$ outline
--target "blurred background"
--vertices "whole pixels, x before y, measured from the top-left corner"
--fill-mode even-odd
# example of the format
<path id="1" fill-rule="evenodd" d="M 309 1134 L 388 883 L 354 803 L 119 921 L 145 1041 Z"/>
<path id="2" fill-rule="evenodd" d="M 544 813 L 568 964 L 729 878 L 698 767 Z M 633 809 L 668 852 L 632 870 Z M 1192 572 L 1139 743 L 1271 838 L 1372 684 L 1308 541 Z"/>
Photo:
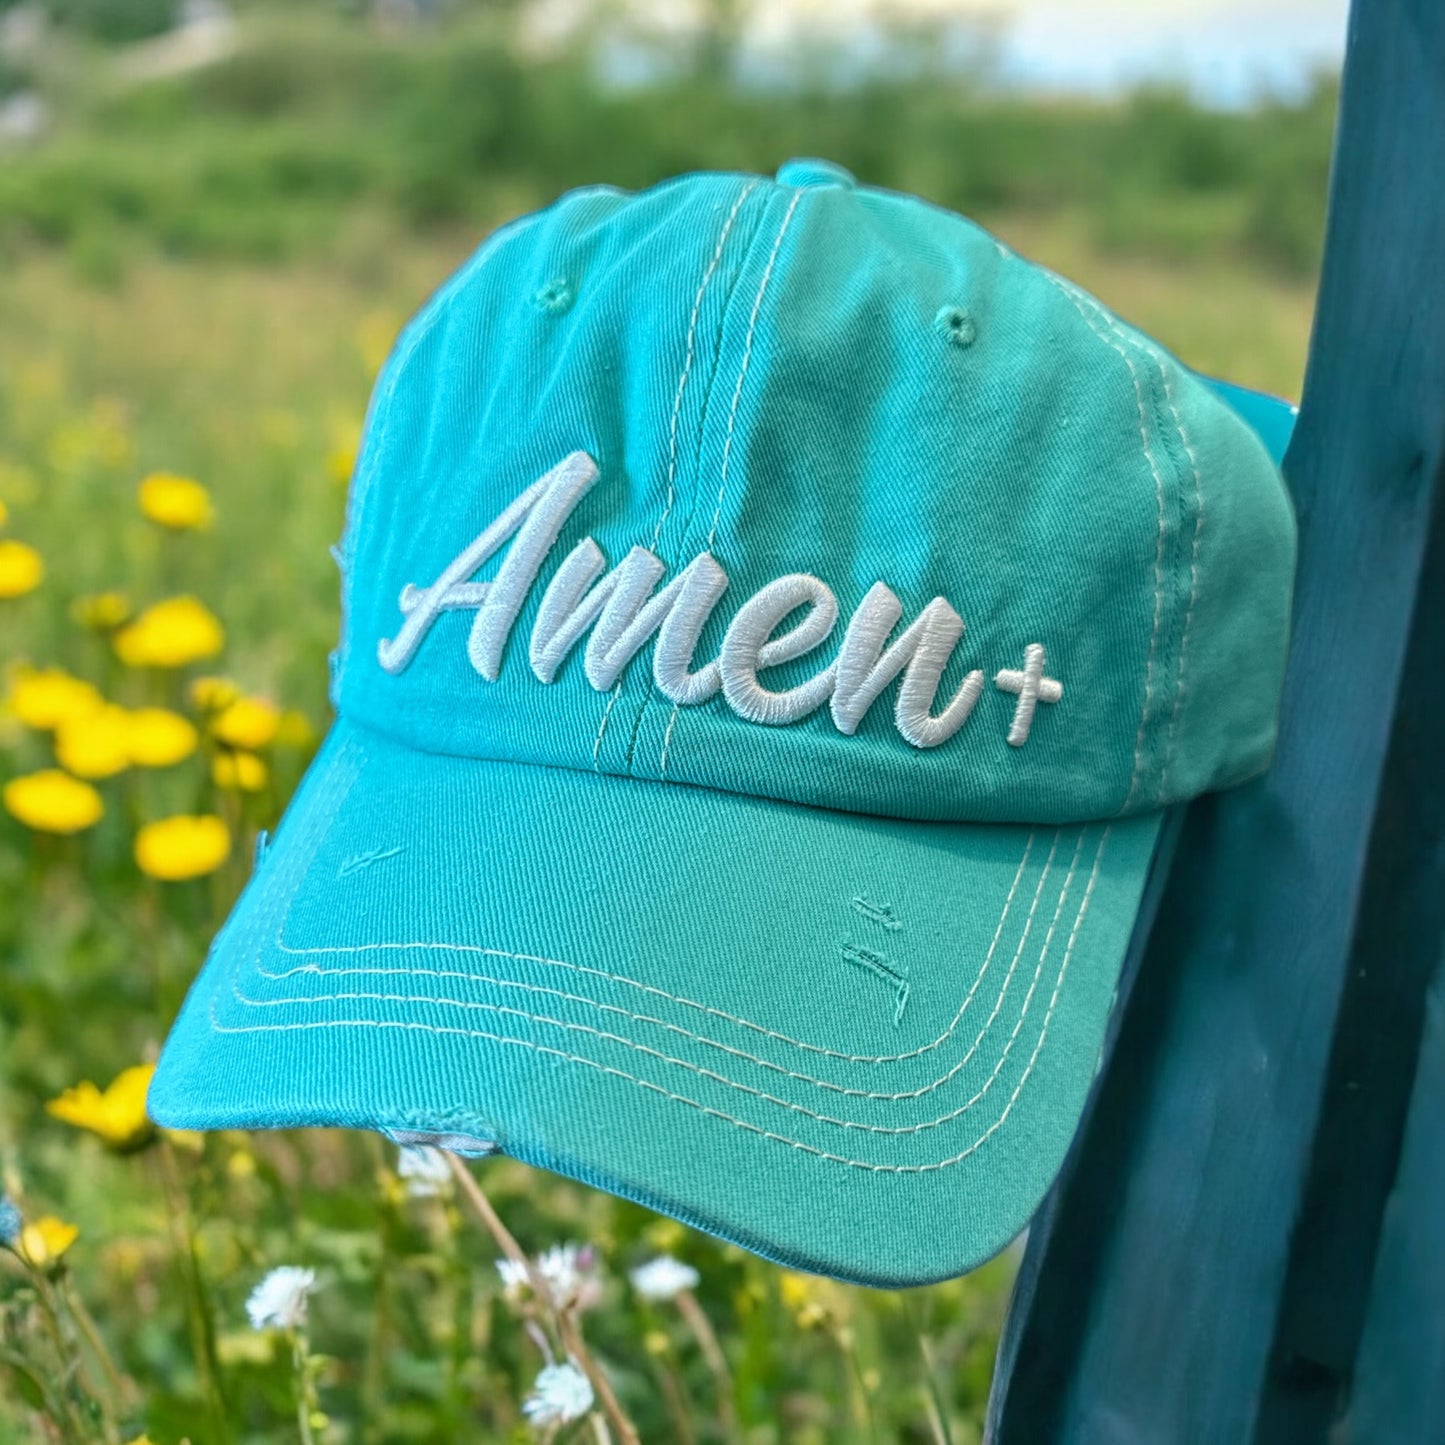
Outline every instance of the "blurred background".
<path id="1" fill-rule="evenodd" d="M 550 1323 L 494 1270 L 497 1248 L 446 1175 L 359 1135 L 157 1136 L 140 1116 L 146 1070 L 208 943 L 327 723 L 324 658 L 338 627 L 334 542 L 371 382 L 403 320 L 493 226 L 580 183 L 638 187 L 696 167 L 772 171 L 791 154 L 818 155 L 975 217 L 1019 250 L 1071 276 L 1200 369 L 1292 397 L 1299 393 L 1319 259 L 1345 0 L 487 0 L 0 0 L 0 875 L 0 1184 L 0 1414 L 0 1442 L 601 1439 L 596 1409 L 565 1419 L 534 1408 Z M 585 1245 L 588 1286 L 575 1315 L 645 1441 L 976 1441 L 1013 1258 L 952 1284 L 891 1296 L 796 1277 L 626 1204 L 500 1161 L 477 1172 L 523 1249 Z M 314 1270 L 308 1321 L 248 1317 L 247 1296 L 283 1264 Z M 630 1271 L 661 1255 L 687 1266 L 671 1293 L 631 1282 Z"/>

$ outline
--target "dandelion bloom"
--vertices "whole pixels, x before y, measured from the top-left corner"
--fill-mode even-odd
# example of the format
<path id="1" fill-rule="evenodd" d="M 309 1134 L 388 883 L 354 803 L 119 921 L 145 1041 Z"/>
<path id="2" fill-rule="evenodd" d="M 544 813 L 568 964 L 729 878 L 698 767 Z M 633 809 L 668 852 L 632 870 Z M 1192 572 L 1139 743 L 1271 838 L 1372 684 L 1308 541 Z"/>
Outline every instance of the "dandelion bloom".
<path id="1" fill-rule="evenodd" d="M 6 700 L 9 711 L 27 725 L 38 730 L 51 730 L 66 720 L 94 710 L 102 705 L 103 699 L 95 686 L 58 668 L 35 668 L 21 664 L 10 673 Z"/>
<path id="2" fill-rule="evenodd" d="M 70 836 L 92 826 L 103 816 L 104 807 L 101 797 L 94 787 L 58 769 L 46 769 L 9 780 L 0 793 L 5 809 L 19 821 L 35 831 Z"/>
<path id="3" fill-rule="evenodd" d="M 820 1296 L 818 1283 L 809 1277 L 793 1272 L 784 1272 L 779 1279 L 780 1294 L 784 1305 L 792 1311 L 796 1322 L 801 1329 L 813 1329 L 825 1322 L 828 1317 L 828 1308 Z"/>
<path id="4" fill-rule="evenodd" d="M 196 597 L 178 596 L 153 605 L 115 634 L 113 646 L 121 661 L 130 667 L 179 668 L 217 655 L 224 647 L 224 631 L 218 619 Z"/>
<path id="5" fill-rule="evenodd" d="M 215 517 L 212 502 L 206 489 L 194 479 L 165 472 L 157 472 L 149 475 L 140 482 L 137 493 L 140 509 L 147 519 L 167 529 L 178 531 L 199 529 L 209 526 Z"/>
<path id="6" fill-rule="evenodd" d="M 308 1297 L 316 1287 L 316 1276 L 311 1269 L 283 1265 L 270 1271 L 253 1290 L 246 1303 L 246 1309 L 252 1328 L 259 1331 L 271 1327 L 294 1329 L 305 1323 Z"/>
<path id="7" fill-rule="evenodd" d="M 230 854 L 231 840 L 223 820 L 213 815 L 177 815 L 146 824 L 137 833 L 134 850 L 137 864 L 148 876 L 164 881 L 180 881 L 199 877 L 212 873 L 224 863 Z"/>
<path id="8" fill-rule="evenodd" d="M 169 709 L 157 707 L 134 709 L 128 716 L 127 742 L 130 760 L 140 767 L 157 768 L 172 766 L 193 754 L 199 742 L 198 730 L 187 718 Z"/>
<path id="9" fill-rule="evenodd" d="M 211 732 L 220 741 L 232 747 L 254 750 L 267 746 L 275 739 L 281 714 L 278 708 L 266 699 L 255 697 L 242 697 L 225 707 L 212 721 Z"/>
<path id="10" fill-rule="evenodd" d="M 125 1068 L 103 1092 L 88 1080 L 68 1089 L 45 1105 L 52 1117 L 96 1134 L 111 1148 L 125 1153 L 149 1142 L 154 1135 L 154 1127 L 146 1115 L 146 1095 L 154 1069 L 152 1063 Z"/>
<path id="11" fill-rule="evenodd" d="M 243 696 L 240 687 L 233 679 L 219 676 L 205 676 L 194 679 L 187 691 L 191 704 L 204 712 L 219 712 Z"/>
<path id="12" fill-rule="evenodd" d="M 105 779 L 124 771 L 131 763 L 129 740 L 130 716 L 125 708 L 105 703 L 99 708 L 64 720 L 56 729 L 54 746 L 57 759 L 71 774 L 83 779 Z"/>
<path id="13" fill-rule="evenodd" d="M 33 591 L 41 585 L 45 576 L 45 564 L 38 551 L 26 543 L 13 539 L 0 539 L 0 599 L 17 598 Z"/>
<path id="14" fill-rule="evenodd" d="M 654 1302 L 669 1301 L 684 1292 L 693 1290 L 699 1283 L 700 1277 L 696 1269 L 668 1255 L 661 1255 L 633 1270 L 629 1277 L 634 1288 L 642 1299 Z"/>
<path id="15" fill-rule="evenodd" d="M 213 782 L 219 789 L 229 792 L 258 793 L 266 786 L 269 774 L 265 761 L 251 752 L 223 752 L 217 755 L 213 761 L 211 770 Z"/>
<path id="16" fill-rule="evenodd" d="M 71 604 L 70 615 L 77 624 L 95 632 L 110 632 L 128 621 L 132 613 L 132 607 L 129 597 L 124 593 L 116 590 L 78 596 Z"/>
<path id="17" fill-rule="evenodd" d="M 281 747 L 300 749 L 311 746 L 317 739 L 316 729 L 307 715 L 296 709 L 289 709 L 282 712 L 278 720 L 275 741 Z"/>
<path id="18" fill-rule="evenodd" d="M 342 418 L 333 418 L 330 424 L 331 444 L 327 459 L 327 467 L 333 482 L 339 486 L 344 486 L 349 482 L 354 471 L 359 451 L 361 436 L 361 424 L 355 420 Z"/>
<path id="19" fill-rule="evenodd" d="M 45 1216 L 22 1227 L 16 1245 L 16 1252 L 27 1262 L 37 1268 L 45 1268 L 57 1263 L 78 1237 L 78 1228 L 53 1216 Z"/>
<path id="20" fill-rule="evenodd" d="M 537 1376 L 531 1392 L 523 1402 L 523 1413 L 534 1426 L 547 1427 L 565 1424 L 582 1418 L 593 1408 L 594 1395 L 590 1380 L 570 1359 L 567 1363 L 547 1365 Z"/>

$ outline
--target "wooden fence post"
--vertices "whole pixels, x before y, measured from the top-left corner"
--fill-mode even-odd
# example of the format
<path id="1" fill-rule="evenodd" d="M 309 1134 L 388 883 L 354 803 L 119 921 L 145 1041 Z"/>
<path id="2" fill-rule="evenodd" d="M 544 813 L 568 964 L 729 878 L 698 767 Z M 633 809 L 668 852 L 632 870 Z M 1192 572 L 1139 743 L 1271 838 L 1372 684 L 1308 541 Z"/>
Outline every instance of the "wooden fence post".
<path id="1" fill-rule="evenodd" d="M 1436 0 L 1355 0 L 1350 26 L 1323 277 L 1300 421 L 1284 467 L 1301 521 L 1300 569 L 1279 752 L 1267 778 L 1189 808 L 1112 1050 L 1064 1173 L 1033 1227 L 1000 1352 L 987 1433 L 994 1445 L 1368 1445 L 1445 1440 L 1445 1383 L 1416 1378 L 1409 1408 L 1433 1430 L 1403 1434 L 1405 1404 L 1378 1372 L 1399 1366 L 1415 1266 L 1445 1284 L 1441 1156 L 1445 1100 L 1418 1092 L 1445 1067 L 1440 1001 L 1425 1032 L 1427 988 L 1445 949 L 1445 96 L 1445 7 Z M 1445 1367 L 1445 1332 L 1438 1320 L 1413 1342 L 1420 1370 Z"/>

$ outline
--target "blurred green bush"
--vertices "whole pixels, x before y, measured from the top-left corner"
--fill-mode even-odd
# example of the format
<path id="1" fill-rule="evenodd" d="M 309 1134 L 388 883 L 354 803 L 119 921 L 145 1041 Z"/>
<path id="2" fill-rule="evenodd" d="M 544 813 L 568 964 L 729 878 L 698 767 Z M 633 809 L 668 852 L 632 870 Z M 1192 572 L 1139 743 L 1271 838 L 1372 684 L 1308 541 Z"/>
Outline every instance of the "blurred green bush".
<path id="1" fill-rule="evenodd" d="M 1147 89 L 1114 103 L 1038 100 L 989 87 L 986 75 L 917 64 L 882 66 L 848 84 L 806 68 L 791 85 L 742 82 L 703 45 L 692 63 L 656 66 L 650 80 L 624 87 L 603 80 L 599 49 L 581 42 L 541 56 L 519 44 L 508 7 L 398 33 L 340 19 L 334 9 L 244 14 L 238 47 L 229 59 L 176 78 L 124 84 L 114 77 L 113 51 L 76 46 L 37 77 L 59 120 L 50 140 L 8 158 L 0 173 L 0 245 L 11 251 L 32 241 L 94 250 L 97 229 L 113 231 L 117 246 L 144 241 L 176 254 L 278 259 L 326 246 L 361 204 L 378 207 L 414 229 L 494 220 L 499 209 L 536 204 L 573 185 L 604 182 L 634 189 L 681 171 L 703 168 L 769 170 L 794 153 L 825 154 L 872 183 L 919 192 L 965 213 L 1065 212 L 1085 218 L 1097 243 L 1112 250 L 1175 258 L 1213 249 L 1304 276 L 1318 264 L 1336 87 L 1324 79 L 1302 100 L 1225 113 L 1205 109 L 1178 91 Z M 102 0 L 52 0 L 61 11 L 94 19 Z M 118 5 L 141 28 L 149 2 Z"/>

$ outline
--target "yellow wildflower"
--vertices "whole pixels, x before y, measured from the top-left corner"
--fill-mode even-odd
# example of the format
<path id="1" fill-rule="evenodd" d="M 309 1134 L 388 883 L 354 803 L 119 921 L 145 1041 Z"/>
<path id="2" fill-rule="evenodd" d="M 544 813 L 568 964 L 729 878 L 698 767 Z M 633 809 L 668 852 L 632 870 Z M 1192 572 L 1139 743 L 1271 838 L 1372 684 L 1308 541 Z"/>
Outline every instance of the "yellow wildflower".
<path id="1" fill-rule="evenodd" d="M 361 442 L 361 424 L 353 418 L 333 416 L 329 422 L 331 445 L 327 461 L 328 470 L 333 481 L 339 486 L 345 486 L 349 481 L 354 470 Z"/>
<path id="2" fill-rule="evenodd" d="M 672 1253 L 680 1248 L 687 1238 L 687 1229 L 677 1222 L 666 1218 L 657 1218 L 649 1223 L 644 1231 L 644 1236 L 650 1246 L 660 1253 Z"/>
<path id="3" fill-rule="evenodd" d="M 45 576 L 45 566 L 41 556 L 32 546 L 14 539 L 0 539 L 0 599 L 15 598 L 28 594 L 40 586 Z"/>
<path id="4" fill-rule="evenodd" d="M 71 774 L 84 779 L 104 779 L 120 773 L 131 764 L 129 741 L 130 716 L 124 708 L 111 704 L 104 704 L 99 708 L 64 720 L 55 731 L 55 750 L 57 759 Z"/>
<path id="5" fill-rule="evenodd" d="M 779 1278 L 779 1290 L 783 1303 L 792 1310 L 798 1310 L 812 1302 L 814 1291 L 811 1283 L 805 1276 L 792 1272 L 783 1272 Z"/>
<path id="6" fill-rule="evenodd" d="M 316 731 L 306 714 L 296 709 L 288 709 L 282 712 L 278 720 L 275 742 L 280 746 L 298 749 L 310 747 L 316 740 Z"/>
<path id="7" fill-rule="evenodd" d="M 230 678 L 215 676 L 204 676 L 194 680 L 187 692 L 192 705 L 204 712 L 219 712 L 242 696 L 240 686 Z"/>
<path id="8" fill-rule="evenodd" d="M 140 829 L 135 840 L 135 858 L 140 869 L 149 876 L 164 881 L 181 881 L 210 874 L 220 867 L 229 856 L 231 844 L 230 836 L 223 821 L 214 815 L 177 815 L 147 824 Z"/>
<path id="9" fill-rule="evenodd" d="M 156 472 L 145 477 L 139 485 L 137 494 L 140 509 L 146 518 L 165 528 L 176 531 L 200 529 L 209 526 L 214 519 L 214 511 L 210 495 L 204 487 L 194 479 L 165 472 Z"/>
<path id="10" fill-rule="evenodd" d="M 227 1174 L 234 1179 L 246 1179 L 254 1176 L 257 1171 L 257 1162 L 253 1153 L 247 1149 L 237 1149 L 229 1157 L 226 1164 Z"/>
<path id="11" fill-rule="evenodd" d="M 199 736 L 196 728 L 187 718 L 169 709 L 156 707 L 133 710 L 128 717 L 127 744 L 130 761 L 141 767 L 158 768 L 171 766 L 190 756 L 197 747 Z"/>
<path id="12" fill-rule="evenodd" d="M 254 697 L 242 697 L 225 708 L 211 723 L 211 733 L 220 741 L 228 746 L 253 750 L 267 746 L 275 739 L 280 717 L 280 710 L 266 699 Z"/>
<path id="13" fill-rule="evenodd" d="M 147 1435 L 143 1434 L 125 1442 L 125 1445 L 154 1445 Z"/>
<path id="14" fill-rule="evenodd" d="M 97 632 L 109 632 L 129 621 L 132 610 L 130 599 L 123 592 L 112 590 L 78 597 L 71 604 L 70 615 L 78 625 Z"/>
<path id="15" fill-rule="evenodd" d="M 779 1279 L 779 1291 L 784 1305 L 791 1311 L 798 1326 L 805 1330 L 817 1328 L 826 1323 L 832 1314 L 826 1284 L 822 1281 L 793 1272 L 783 1272 Z"/>
<path id="16" fill-rule="evenodd" d="M 212 778 L 216 786 L 225 791 L 256 793 L 265 787 L 269 772 L 264 761 L 251 752 L 220 752 L 215 758 L 212 765 Z"/>
<path id="17" fill-rule="evenodd" d="M 196 597 L 180 596 L 152 605 L 114 636 L 114 647 L 122 662 L 131 667 L 177 668 L 217 655 L 224 647 L 224 632 L 218 619 Z"/>
<path id="18" fill-rule="evenodd" d="M 28 726 L 40 730 L 54 729 L 61 723 L 99 708 L 104 700 L 93 685 L 54 667 L 39 669 L 22 664 L 11 671 L 6 700 L 10 712 Z"/>
<path id="19" fill-rule="evenodd" d="M 154 1127 L 146 1115 L 146 1096 L 155 1065 L 143 1064 L 124 1069 L 103 1092 L 88 1080 L 68 1089 L 44 1106 L 52 1117 L 95 1134 L 108 1146 L 123 1153 L 149 1142 L 154 1135 Z"/>
<path id="20" fill-rule="evenodd" d="M 328 454 L 327 463 L 328 472 L 333 482 L 339 487 L 345 487 L 349 482 L 356 464 L 359 448 L 355 445 L 344 445 L 333 448 Z"/>
<path id="21" fill-rule="evenodd" d="M 2 796 L 5 809 L 22 823 L 36 831 L 66 835 L 74 834 L 94 825 L 103 816 L 104 806 L 100 795 L 90 784 L 74 778 L 59 769 L 47 769 L 12 779 L 4 785 Z"/>
<path id="22" fill-rule="evenodd" d="M 17 1251 L 24 1260 L 36 1268 L 46 1268 L 57 1263 L 78 1237 L 78 1228 L 53 1216 L 45 1216 L 24 1226 L 17 1242 Z"/>

